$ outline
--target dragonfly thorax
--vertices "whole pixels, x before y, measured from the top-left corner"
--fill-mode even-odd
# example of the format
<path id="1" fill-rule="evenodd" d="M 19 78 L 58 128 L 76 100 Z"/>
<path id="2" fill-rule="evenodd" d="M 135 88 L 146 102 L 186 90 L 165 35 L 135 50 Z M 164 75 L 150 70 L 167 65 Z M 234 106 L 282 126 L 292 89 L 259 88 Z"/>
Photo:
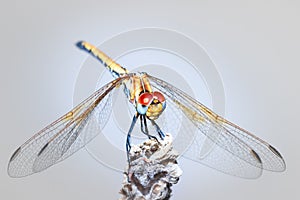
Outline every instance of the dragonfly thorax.
<path id="1" fill-rule="evenodd" d="M 137 112 L 142 115 L 146 115 L 149 119 L 153 120 L 157 119 L 164 110 L 166 106 L 166 102 L 164 96 L 160 92 L 156 91 L 154 92 L 145 92 L 141 94 L 138 98 L 137 102 L 136 107 Z"/>

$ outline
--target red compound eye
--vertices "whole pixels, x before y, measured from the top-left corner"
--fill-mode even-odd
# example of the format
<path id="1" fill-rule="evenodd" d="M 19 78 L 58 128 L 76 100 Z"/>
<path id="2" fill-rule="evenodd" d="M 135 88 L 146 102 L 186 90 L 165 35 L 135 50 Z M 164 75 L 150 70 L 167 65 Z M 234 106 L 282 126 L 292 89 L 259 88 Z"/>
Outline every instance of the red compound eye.
<path id="1" fill-rule="evenodd" d="M 160 102 L 164 102 L 165 100 L 165 96 L 164 98 L 163 94 L 157 91 L 153 92 L 153 94 L 154 98 L 158 100 Z"/>
<path id="2" fill-rule="evenodd" d="M 141 94 L 138 99 L 138 103 L 142 105 L 147 106 L 151 103 L 153 99 L 153 95 L 147 92 L 146 92 L 142 94 Z"/>

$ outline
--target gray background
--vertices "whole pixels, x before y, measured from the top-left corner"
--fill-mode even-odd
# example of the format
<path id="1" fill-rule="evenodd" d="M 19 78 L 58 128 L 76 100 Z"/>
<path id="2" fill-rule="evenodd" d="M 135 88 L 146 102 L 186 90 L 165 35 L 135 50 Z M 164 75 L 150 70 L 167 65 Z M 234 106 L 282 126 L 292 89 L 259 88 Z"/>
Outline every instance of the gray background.
<path id="1" fill-rule="evenodd" d="M 117 199 L 123 175 L 99 165 L 84 151 L 80 151 L 67 160 L 42 173 L 21 179 L 10 179 L 6 172 L 7 162 L 14 150 L 34 133 L 64 113 L 72 107 L 73 90 L 81 64 L 87 56 L 74 48 L 74 42 L 82 39 L 98 44 L 111 36 L 127 30 L 145 27 L 158 27 L 167 28 L 182 32 L 192 38 L 204 47 L 216 65 L 224 84 L 226 99 L 226 117 L 268 141 L 279 149 L 287 163 L 287 170 L 283 173 L 266 172 L 258 180 L 247 180 L 231 177 L 184 159 L 180 163 L 184 174 L 178 185 L 174 187 L 173 199 L 299 199 L 299 159 L 299 121 L 300 83 L 299 78 L 300 26 L 300 7 L 298 1 L 219 1 L 212 0 L 208 1 L 118 1 L 15 1 L 15 5 L 3 6 L 2 18 L 1 79 L 1 102 L 0 179 L 0 199 L 77 199 Z"/>

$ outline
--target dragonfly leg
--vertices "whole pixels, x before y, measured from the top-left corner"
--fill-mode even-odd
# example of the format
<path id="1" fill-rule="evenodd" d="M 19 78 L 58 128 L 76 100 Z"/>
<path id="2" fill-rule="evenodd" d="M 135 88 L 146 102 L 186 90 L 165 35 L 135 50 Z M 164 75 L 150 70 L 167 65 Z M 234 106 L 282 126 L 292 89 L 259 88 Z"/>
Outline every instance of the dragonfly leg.
<path id="1" fill-rule="evenodd" d="M 161 139 L 164 140 L 165 135 L 160 128 L 157 123 L 153 120 L 151 120 L 153 126 L 155 126 L 156 130 L 158 133 Z"/>
<path id="2" fill-rule="evenodd" d="M 139 115 L 137 112 L 133 117 L 130 128 L 127 134 L 126 146 L 127 156 L 128 163 L 130 163 L 129 153 L 131 148 L 130 139 L 131 141 L 131 134 L 136 123 L 137 119 L 139 116 Z"/>
<path id="3" fill-rule="evenodd" d="M 159 143 L 158 139 L 154 136 L 150 135 L 148 129 L 147 124 L 146 117 L 145 115 L 141 115 L 140 117 L 141 123 L 141 129 L 142 133 L 143 133 L 148 136 L 149 139 L 154 139 Z"/>
<path id="4" fill-rule="evenodd" d="M 127 134 L 126 145 L 127 157 L 128 165 L 130 166 L 130 158 L 129 154 L 131 149 L 131 134 L 136 123 L 138 116 L 139 118 L 139 113 L 136 113 L 133 117 L 129 130 Z M 129 166 L 128 168 L 127 175 L 127 179 L 129 183 L 131 182 L 130 178 L 130 174 L 129 172 L 130 168 Z"/>

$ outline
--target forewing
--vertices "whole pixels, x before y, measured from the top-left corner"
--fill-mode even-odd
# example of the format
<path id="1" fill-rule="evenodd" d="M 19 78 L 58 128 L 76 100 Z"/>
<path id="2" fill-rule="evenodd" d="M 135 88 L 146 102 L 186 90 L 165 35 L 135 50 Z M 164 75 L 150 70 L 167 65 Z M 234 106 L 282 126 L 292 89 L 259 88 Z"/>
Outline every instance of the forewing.
<path id="1" fill-rule="evenodd" d="M 189 148 L 184 155 L 193 160 L 209 166 L 225 173 L 246 178 L 255 178 L 261 175 L 262 169 L 277 171 L 283 171 L 285 167 L 283 159 L 276 149 L 262 140 L 235 125 L 214 113 L 209 109 L 191 97 L 175 87 L 164 81 L 148 75 L 152 86 L 163 93 L 167 96 L 167 108 L 170 103 L 179 110 L 173 114 L 176 115 L 182 115 L 190 121 L 183 124 L 184 128 L 179 138 L 184 142 L 184 138 L 192 138 L 192 140 Z M 212 144 L 206 147 L 208 143 Z"/>
<path id="2" fill-rule="evenodd" d="M 128 78 L 126 75 L 125 77 L 119 78 L 107 84 L 98 90 L 85 100 L 70 111 L 40 131 L 27 141 L 15 151 L 10 159 L 8 166 L 8 174 L 12 177 L 23 177 L 43 170 L 51 166 L 56 163 L 61 161 L 68 157 L 81 148 L 97 135 L 105 125 L 109 117 L 111 109 L 111 97 L 112 91 Z"/>
<path id="3" fill-rule="evenodd" d="M 242 140 L 250 146 L 254 151 L 258 153 L 263 164 L 263 169 L 271 171 L 275 171 L 279 172 L 284 171 L 286 167 L 285 162 L 281 154 L 272 146 L 263 140 L 259 138 L 251 133 L 234 124 L 233 123 L 228 121 L 223 118 L 219 117 L 218 121 L 226 130 Z"/>

